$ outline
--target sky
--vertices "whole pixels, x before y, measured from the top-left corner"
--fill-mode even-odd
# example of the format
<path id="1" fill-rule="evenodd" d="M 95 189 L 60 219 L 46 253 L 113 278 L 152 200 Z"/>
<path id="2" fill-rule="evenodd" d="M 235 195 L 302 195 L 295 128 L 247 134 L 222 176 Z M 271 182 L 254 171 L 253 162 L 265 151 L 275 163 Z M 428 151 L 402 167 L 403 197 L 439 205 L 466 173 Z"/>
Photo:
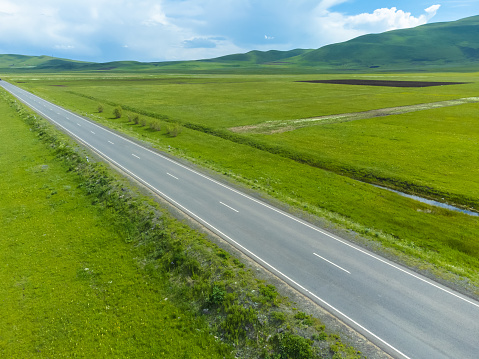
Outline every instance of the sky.
<path id="1" fill-rule="evenodd" d="M 479 14 L 479 0 L 237 0 L 0 0 L 0 54 L 45 55 L 84 61 L 103 62 L 122 60 L 129 60 L 149 62 L 179 60 L 191 60 L 212 58 L 235 53 L 243 53 L 253 50 L 289 50 L 297 48 L 314 49 L 333 43 L 345 41 L 361 35 L 411 27 L 434 22 L 452 21 Z"/>

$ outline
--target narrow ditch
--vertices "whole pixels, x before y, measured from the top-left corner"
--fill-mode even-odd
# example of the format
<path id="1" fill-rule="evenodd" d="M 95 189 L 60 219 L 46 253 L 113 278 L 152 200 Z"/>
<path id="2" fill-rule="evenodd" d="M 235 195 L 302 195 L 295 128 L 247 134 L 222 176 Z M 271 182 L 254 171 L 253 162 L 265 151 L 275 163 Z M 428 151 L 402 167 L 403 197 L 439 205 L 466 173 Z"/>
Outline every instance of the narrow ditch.
<path id="1" fill-rule="evenodd" d="M 477 212 L 472 211 L 460 208 L 444 203 L 433 200 L 428 199 L 414 195 L 409 194 L 378 185 L 372 184 L 374 186 L 378 188 L 390 191 L 398 194 L 404 197 L 410 198 L 426 204 L 447 209 L 458 212 L 461 212 L 471 216 L 474 216 L 479 217 L 479 213 Z"/>

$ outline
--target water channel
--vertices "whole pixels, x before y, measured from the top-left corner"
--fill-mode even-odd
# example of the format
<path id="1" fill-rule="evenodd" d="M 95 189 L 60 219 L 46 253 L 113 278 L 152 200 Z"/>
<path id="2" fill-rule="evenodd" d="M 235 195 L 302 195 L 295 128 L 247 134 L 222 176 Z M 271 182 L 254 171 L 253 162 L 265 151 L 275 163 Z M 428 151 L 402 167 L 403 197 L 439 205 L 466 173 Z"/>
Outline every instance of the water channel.
<path id="1" fill-rule="evenodd" d="M 375 187 L 390 191 L 398 194 L 402 196 L 416 200 L 420 202 L 439 207 L 467 214 L 471 216 L 475 216 L 479 217 L 479 213 L 477 212 L 472 211 L 460 208 L 433 200 L 427 199 L 417 196 L 408 194 L 395 190 L 389 188 L 376 185 L 374 185 Z"/>

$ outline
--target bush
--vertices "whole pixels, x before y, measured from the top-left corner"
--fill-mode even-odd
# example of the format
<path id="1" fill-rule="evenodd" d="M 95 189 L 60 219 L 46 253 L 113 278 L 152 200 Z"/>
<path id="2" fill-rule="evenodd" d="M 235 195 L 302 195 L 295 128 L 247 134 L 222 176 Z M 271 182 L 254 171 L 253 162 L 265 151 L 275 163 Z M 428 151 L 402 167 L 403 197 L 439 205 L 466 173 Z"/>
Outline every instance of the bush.
<path id="1" fill-rule="evenodd" d="M 226 311 L 226 318 L 224 328 L 226 332 L 225 334 L 227 338 L 234 341 L 237 345 L 240 339 L 245 339 L 248 331 L 253 332 L 254 327 L 257 325 L 258 321 L 257 314 L 253 308 L 245 308 L 240 305 L 231 305 Z"/>
<path id="2" fill-rule="evenodd" d="M 151 121 L 149 124 L 150 129 L 156 131 L 161 131 L 161 125 L 160 121 L 154 120 L 155 121 Z"/>
<path id="3" fill-rule="evenodd" d="M 168 135 L 172 136 L 170 137 L 175 137 L 179 134 L 181 133 L 182 129 L 181 125 L 180 125 L 177 123 L 173 124 L 168 125 L 167 130 Z"/>
<path id="4" fill-rule="evenodd" d="M 307 359 L 312 358 L 313 354 L 311 343 L 306 339 L 300 336 L 289 333 L 283 334 L 278 334 L 273 337 L 273 340 L 277 351 L 280 355 L 280 358 L 303 359 Z"/>
<path id="5" fill-rule="evenodd" d="M 225 290 L 221 287 L 217 285 L 213 285 L 212 292 L 209 297 L 208 297 L 206 302 L 209 307 L 220 305 L 224 300 L 225 294 L 226 294 Z"/>
<path id="6" fill-rule="evenodd" d="M 271 317 L 272 321 L 276 322 L 280 324 L 284 323 L 286 321 L 286 317 L 284 313 L 282 312 L 273 312 L 271 315 Z"/>
<path id="7" fill-rule="evenodd" d="M 103 113 L 104 111 L 104 109 L 102 105 L 100 104 L 99 104 L 97 109 L 99 113 Z"/>
<path id="8" fill-rule="evenodd" d="M 121 107 L 122 106 L 119 106 L 115 108 L 113 112 L 114 118 L 118 119 L 122 117 L 123 111 Z"/>
<path id="9" fill-rule="evenodd" d="M 274 302 L 278 294 L 274 285 L 269 284 L 267 285 L 266 286 L 261 284 L 259 287 L 259 290 L 262 295 L 271 301 Z"/>

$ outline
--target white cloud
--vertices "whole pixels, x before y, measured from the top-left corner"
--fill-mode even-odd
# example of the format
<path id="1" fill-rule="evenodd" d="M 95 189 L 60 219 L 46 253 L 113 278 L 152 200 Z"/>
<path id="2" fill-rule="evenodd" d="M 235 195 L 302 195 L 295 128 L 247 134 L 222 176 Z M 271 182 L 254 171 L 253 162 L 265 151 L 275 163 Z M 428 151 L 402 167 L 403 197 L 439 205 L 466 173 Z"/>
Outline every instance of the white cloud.
<path id="1" fill-rule="evenodd" d="M 437 14 L 437 12 L 441 6 L 442 5 L 436 4 L 438 5 L 433 5 L 426 9 L 425 10 L 428 15 L 428 20 L 433 17 Z"/>
<path id="2" fill-rule="evenodd" d="M 20 9 L 16 5 L 10 2 L 6 1 L 0 1 L 0 16 L 3 15 L 14 15 Z"/>
<path id="3" fill-rule="evenodd" d="M 434 5 L 424 10 L 425 13 L 417 17 L 408 12 L 395 8 L 397 7 L 376 9 L 371 13 L 363 13 L 356 15 L 348 16 L 338 12 L 330 11 L 324 4 L 338 3 L 342 0 L 325 0 L 315 9 L 315 18 L 313 28 L 317 35 L 318 40 L 323 42 L 327 39 L 329 43 L 345 41 L 364 34 L 371 33 L 378 33 L 391 30 L 409 28 L 425 24 L 433 17 L 435 16 L 441 5 Z"/>
<path id="4" fill-rule="evenodd" d="M 169 24 L 168 20 L 166 15 L 162 9 L 161 5 L 154 5 L 150 12 L 149 18 L 143 22 L 144 25 L 149 26 L 154 26 L 159 25 L 168 26 Z"/>
<path id="5" fill-rule="evenodd" d="M 379 32 L 394 29 L 414 26 L 425 23 L 437 13 L 440 5 L 429 6 L 420 17 L 396 8 L 378 9 L 372 12 L 349 16 L 333 10 L 340 5 L 354 4 L 353 0 L 180 0 L 41 0 L 0 0 L 0 48 L 4 52 L 37 55 L 44 54 L 96 61 L 127 60 L 152 61 L 209 58 L 256 49 L 265 50 L 273 49 L 284 50 L 301 47 L 316 48 L 332 42 L 343 41 L 370 32 Z"/>
<path id="6" fill-rule="evenodd" d="M 395 7 L 389 8 L 383 8 L 375 10 L 373 13 L 365 13 L 345 18 L 345 25 L 349 27 L 358 29 L 365 28 L 370 28 L 379 30 L 379 32 L 397 29 L 409 28 L 424 24 L 437 13 L 440 5 L 435 5 L 425 9 L 426 14 L 421 15 L 418 17 L 414 17 L 410 12 L 406 12 L 402 10 L 399 10 Z"/>

